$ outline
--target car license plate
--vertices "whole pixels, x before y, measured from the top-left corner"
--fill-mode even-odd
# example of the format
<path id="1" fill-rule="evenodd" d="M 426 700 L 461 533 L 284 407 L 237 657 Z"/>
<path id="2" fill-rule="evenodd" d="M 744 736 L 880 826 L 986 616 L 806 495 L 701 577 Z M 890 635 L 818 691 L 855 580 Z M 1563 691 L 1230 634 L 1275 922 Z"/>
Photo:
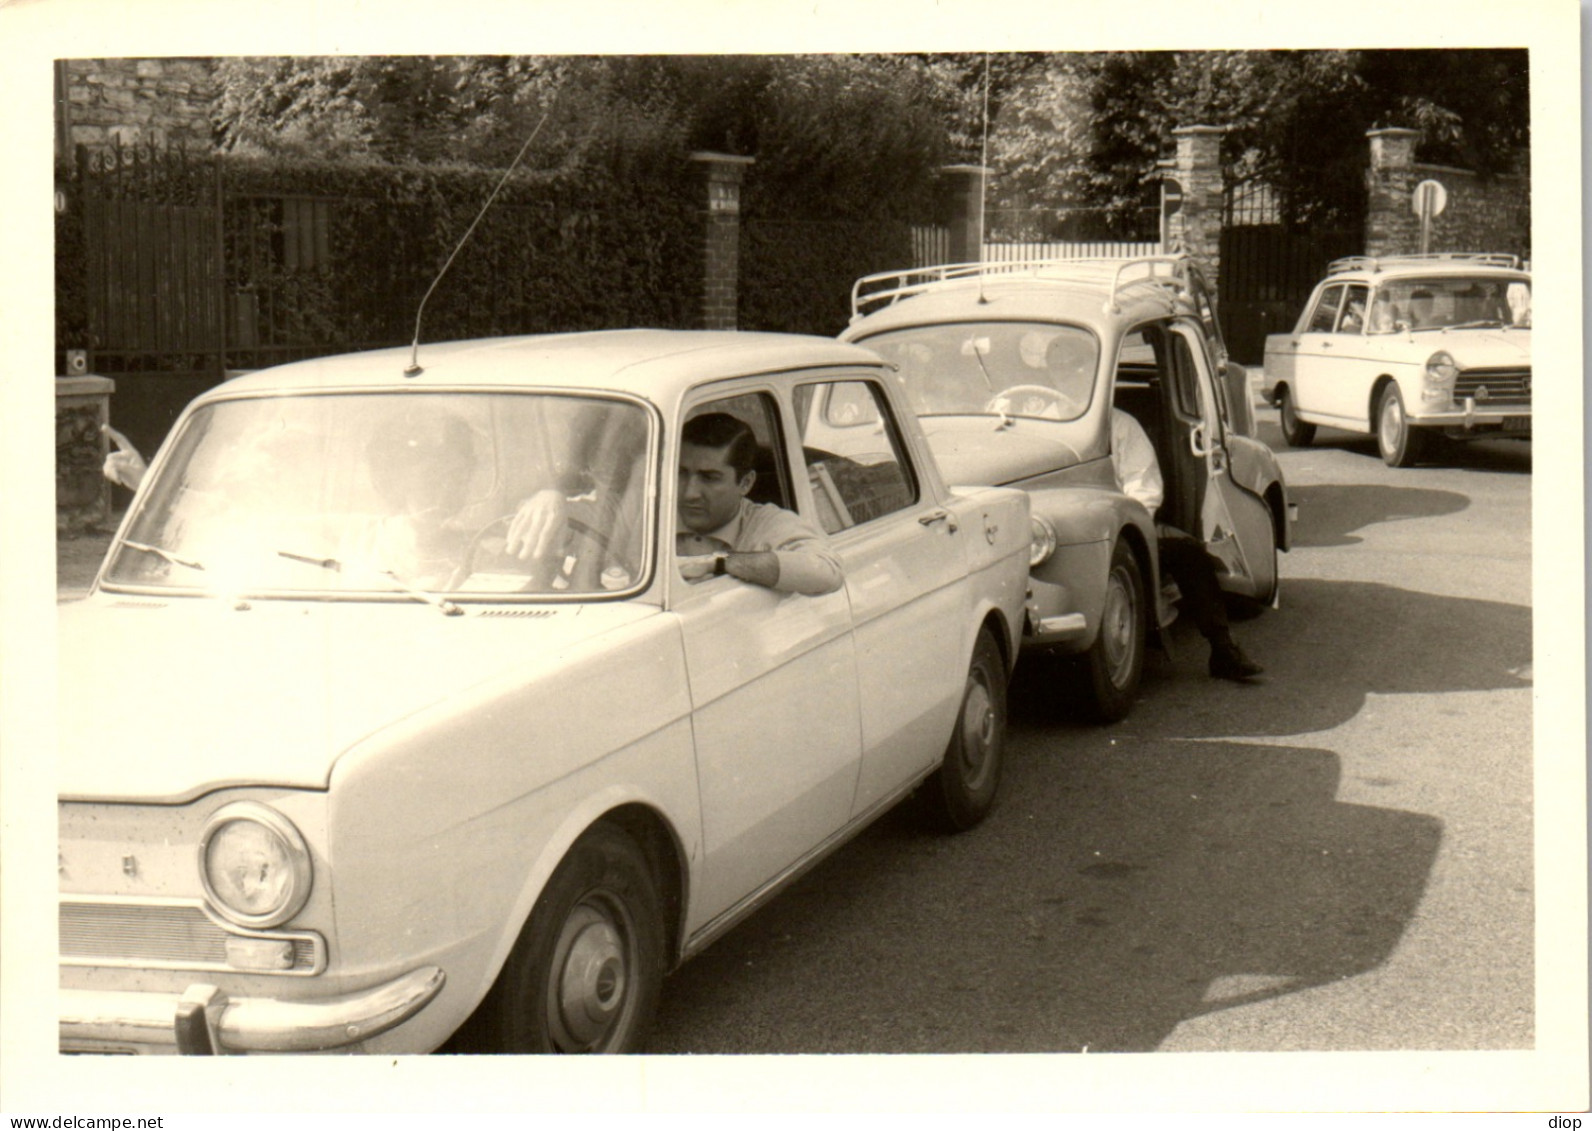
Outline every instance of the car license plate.
<path id="1" fill-rule="evenodd" d="M 1507 418 L 1502 421 L 1502 431 L 1509 432 L 1531 432 L 1531 417 L 1523 418 Z"/>

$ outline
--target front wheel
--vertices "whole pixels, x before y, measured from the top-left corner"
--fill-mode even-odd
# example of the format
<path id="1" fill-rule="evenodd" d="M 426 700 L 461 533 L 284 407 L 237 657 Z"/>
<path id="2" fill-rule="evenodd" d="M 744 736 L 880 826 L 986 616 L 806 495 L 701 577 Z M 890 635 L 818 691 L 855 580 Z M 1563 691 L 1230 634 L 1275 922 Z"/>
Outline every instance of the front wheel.
<path id="1" fill-rule="evenodd" d="M 1144 585 L 1137 561 L 1130 547 L 1119 539 L 1113 551 L 1097 637 L 1084 658 L 1090 714 L 1099 722 L 1116 722 L 1128 715 L 1137 692 L 1144 660 L 1147 616 Z"/>
<path id="2" fill-rule="evenodd" d="M 988 629 L 980 629 L 968 672 L 956 724 L 939 770 L 925 782 L 918 795 L 930 821 L 946 831 L 959 832 L 979 824 L 993 807 L 1000 780 L 1004 755 L 1007 701 L 1007 671 L 999 649 Z"/>
<path id="3" fill-rule="evenodd" d="M 1409 424 L 1401 394 L 1396 384 L 1390 382 L 1383 390 L 1379 406 L 1377 435 L 1380 454 L 1387 466 L 1399 468 L 1411 467 L 1420 457 L 1424 448 L 1425 435 Z"/>
<path id="4" fill-rule="evenodd" d="M 657 881 L 648 859 L 632 838 L 613 824 L 597 823 L 574 844 L 547 883 L 494 988 L 489 1035 L 495 1051 L 510 1053 L 620 1053 L 637 1051 L 656 1006 L 664 973 L 665 934 Z"/>
<path id="5" fill-rule="evenodd" d="M 1314 440 L 1316 425 L 1299 420 L 1291 391 L 1286 386 L 1278 390 L 1277 399 L 1282 434 L 1285 441 L 1290 447 L 1301 448 L 1308 446 Z"/>

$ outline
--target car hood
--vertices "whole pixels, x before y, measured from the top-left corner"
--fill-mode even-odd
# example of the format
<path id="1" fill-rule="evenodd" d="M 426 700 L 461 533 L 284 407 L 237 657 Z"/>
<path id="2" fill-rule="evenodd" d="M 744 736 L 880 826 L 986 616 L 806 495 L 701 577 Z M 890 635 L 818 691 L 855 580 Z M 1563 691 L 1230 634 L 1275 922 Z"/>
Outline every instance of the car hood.
<path id="1" fill-rule="evenodd" d="M 464 616 L 446 616 L 433 606 L 366 602 L 255 601 L 246 612 L 212 599 L 124 599 L 104 594 L 60 607 L 58 791 L 62 798 L 179 803 L 220 787 L 240 784 L 325 789 L 338 755 L 384 727 L 498 676 L 530 679 L 593 637 L 659 612 L 653 607 L 627 603 L 494 607 L 471 606 Z"/>
<path id="2" fill-rule="evenodd" d="M 947 485 L 1009 485 L 1078 464 L 1082 457 L 1069 440 L 1075 438 L 1076 426 L 1020 417 L 1004 428 L 997 416 L 932 416 L 919 420 Z"/>
<path id="3" fill-rule="evenodd" d="M 1529 366 L 1531 353 L 1531 334 L 1529 330 L 1470 329 L 1429 332 L 1420 330 L 1412 335 L 1417 349 L 1432 352 L 1446 349 L 1462 368 L 1510 368 Z"/>

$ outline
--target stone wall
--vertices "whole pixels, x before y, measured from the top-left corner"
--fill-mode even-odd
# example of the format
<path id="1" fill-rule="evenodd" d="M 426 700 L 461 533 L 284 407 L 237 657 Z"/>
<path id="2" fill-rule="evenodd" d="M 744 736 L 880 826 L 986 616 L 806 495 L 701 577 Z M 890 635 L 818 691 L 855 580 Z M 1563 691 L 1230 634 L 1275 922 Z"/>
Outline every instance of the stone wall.
<path id="1" fill-rule="evenodd" d="M 114 143 L 172 143 L 207 146 L 213 141 L 210 108 L 214 94 L 213 61 L 196 58 L 155 58 L 133 59 L 90 58 L 63 60 L 58 71 L 61 120 L 57 136 L 69 149 L 79 145 L 99 147 Z"/>
<path id="2" fill-rule="evenodd" d="M 1530 219 L 1530 179 L 1525 173 L 1484 178 L 1468 170 L 1416 162 L 1413 155 L 1417 136 L 1414 130 L 1387 129 L 1370 132 L 1371 160 L 1367 175 L 1368 200 L 1366 254 L 1373 256 L 1421 252 L 1421 224 L 1412 207 L 1413 190 L 1426 179 L 1441 183 L 1447 195 L 1446 207 L 1432 222 L 1427 249 L 1432 252 L 1508 252 L 1529 259 L 1531 252 Z"/>

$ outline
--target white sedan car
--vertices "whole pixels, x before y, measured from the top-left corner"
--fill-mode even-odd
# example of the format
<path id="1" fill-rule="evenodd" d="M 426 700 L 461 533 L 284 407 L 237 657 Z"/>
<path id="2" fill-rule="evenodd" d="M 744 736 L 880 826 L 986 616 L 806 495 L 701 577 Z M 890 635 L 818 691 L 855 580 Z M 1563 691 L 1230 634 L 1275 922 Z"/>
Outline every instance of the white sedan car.
<path id="1" fill-rule="evenodd" d="M 1407 467 L 1424 456 L 1434 435 L 1456 440 L 1503 437 L 1529 439 L 1532 430 L 1531 279 L 1512 255 L 1445 254 L 1372 259 L 1359 257 L 1335 261 L 1307 304 L 1293 333 L 1267 336 L 1264 360 L 1266 396 L 1279 407 L 1284 437 L 1291 446 L 1309 445 L 1319 425 L 1376 435 L 1382 457 L 1390 466 Z"/>
<path id="2" fill-rule="evenodd" d="M 1026 496 L 1010 489 L 947 490 L 888 369 L 869 351 L 820 338 L 706 332 L 621 331 L 426 346 L 415 370 L 405 349 L 291 364 L 224 383 L 190 405 L 148 471 L 88 599 L 61 607 L 62 684 L 92 687 L 60 724 L 60 1047 L 68 1052 L 429 1052 L 457 1033 L 466 1047 L 511 1052 L 629 1051 L 639 1047 L 665 975 L 908 794 L 942 827 L 968 828 L 990 809 L 1001 774 L 1007 682 L 1021 633 L 1030 537 Z M 735 415 L 758 441 L 754 495 L 825 527 L 845 583 L 821 596 L 782 592 L 727 576 L 687 577 L 675 540 L 683 423 L 707 412 Z M 863 462 L 814 444 L 815 404 L 865 405 L 883 423 Z M 561 497 L 555 538 L 524 559 L 505 536 L 523 500 L 547 489 Z"/>

